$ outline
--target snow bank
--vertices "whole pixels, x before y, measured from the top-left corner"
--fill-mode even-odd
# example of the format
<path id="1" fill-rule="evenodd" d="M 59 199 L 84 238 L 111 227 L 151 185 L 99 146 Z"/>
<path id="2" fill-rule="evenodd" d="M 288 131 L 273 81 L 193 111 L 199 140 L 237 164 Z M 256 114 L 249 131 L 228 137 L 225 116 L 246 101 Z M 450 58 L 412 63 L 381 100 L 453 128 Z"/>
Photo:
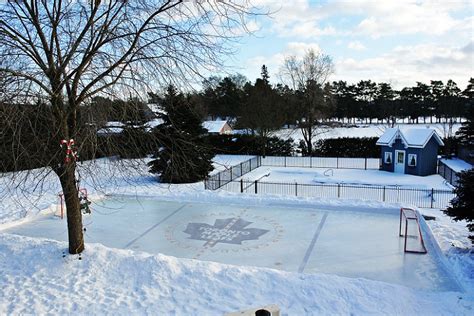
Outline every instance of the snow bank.
<path id="1" fill-rule="evenodd" d="M 77 256 L 63 256 L 67 245 L 56 241 L 0 234 L 0 268 L 2 272 L 0 279 L 0 314 L 68 314 L 72 313 L 93 314 L 221 315 L 226 312 L 274 303 L 279 305 L 285 315 L 361 315 L 374 314 L 397 315 L 469 315 L 474 307 L 473 297 L 459 293 L 437 293 L 415 290 L 400 286 L 362 279 L 352 279 L 322 274 L 311 275 L 290 273 L 268 269 L 241 267 L 169 257 L 107 248 L 97 244 L 88 244 L 81 261 Z"/>

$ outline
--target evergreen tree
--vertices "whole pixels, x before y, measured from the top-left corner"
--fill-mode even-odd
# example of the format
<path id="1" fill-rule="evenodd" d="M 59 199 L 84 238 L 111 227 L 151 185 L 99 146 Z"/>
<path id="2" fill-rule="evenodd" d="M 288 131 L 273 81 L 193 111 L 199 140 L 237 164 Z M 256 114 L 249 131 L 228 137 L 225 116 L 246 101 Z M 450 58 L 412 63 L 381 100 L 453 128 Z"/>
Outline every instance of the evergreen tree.
<path id="1" fill-rule="evenodd" d="M 470 78 L 469 83 L 466 88 L 462 93 L 471 100 L 474 98 L 474 78 Z"/>
<path id="2" fill-rule="evenodd" d="M 464 146 L 465 146 L 469 149 L 474 150 L 474 108 L 471 107 L 468 111 L 466 119 L 467 119 L 462 125 L 456 133 L 457 138 L 459 139 L 459 143 Z"/>
<path id="3" fill-rule="evenodd" d="M 240 116 L 237 123 L 239 127 L 250 129 L 254 135 L 260 136 L 261 146 L 261 155 L 265 157 L 268 144 L 268 140 L 272 133 L 282 127 L 286 121 L 286 117 L 281 96 L 277 92 L 269 83 L 268 69 L 264 64 L 261 69 L 262 78 L 256 80 L 255 85 L 247 84 L 245 88 L 246 92 L 246 98 L 240 112 Z"/>
<path id="4" fill-rule="evenodd" d="M 467 226 L 470 232 L 474 232 L 474 224 L 472 223 L 474 220 L 474 199 L 472 198 L 474 195 L 474 169 L 470 169 L 470 170 L 462 172 L 460 175 L 458 183 L 455 190 L 456 196 L 451 202 L 451 206 L 443 212 L 447 215 L 452 217 L 456 221 L 465 220 L 469 223 Z M 474 245 L 474 235 L 469 236 L 469 237 Z"/>
<path id="5" fill-rule="evenodd" d="M 269 84 L 269 79 L 270 77 L 268 73 L 268 67 L 267 69 L 266 65 L 263 65 L 261 69 L 261 77 L 263 81 L 267 84 Z"/>
<path id="6" fill-rule="evenodd" d="M 170 183 L 187 183 L 196 182 L 204 179 L 213 169 L 211 160 L 214 155 L 207 149 L 204 139 L 206 131 L 203 127 L 199 116 L 183 95 L 170 85 L 167 89 L 163 102 L 163 114 L 159 115 L 164 122 L 153 130 L 153 134 L 156 138 L 161 147 L 156 150 L 154 158 L 149 164 L 150 172 L 159 176 L 161 182 Z"/>

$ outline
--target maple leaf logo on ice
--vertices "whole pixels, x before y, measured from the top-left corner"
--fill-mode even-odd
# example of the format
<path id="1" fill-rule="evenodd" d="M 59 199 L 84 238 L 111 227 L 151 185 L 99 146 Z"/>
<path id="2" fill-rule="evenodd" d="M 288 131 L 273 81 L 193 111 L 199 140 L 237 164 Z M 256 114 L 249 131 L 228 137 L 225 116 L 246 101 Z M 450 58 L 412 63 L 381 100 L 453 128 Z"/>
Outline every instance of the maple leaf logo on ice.
<path id="1" fill-rule="evenodd" d="M 268 232 L 269 230 L 254 228 L 245 228 L 253 223 L 239 218 L 228 218 L 226 219 L 216 219 L 214 225 L 210 225 L 205 223 L 189 223 L 184 231 L 186 233 L 190 235 L 189 239 L 200 240 L 206 241 L 205 246 L 213 247 L 216 243 L 242 244 L 242 241 L 251 240 L 256 240 L 261 236 Z"/>

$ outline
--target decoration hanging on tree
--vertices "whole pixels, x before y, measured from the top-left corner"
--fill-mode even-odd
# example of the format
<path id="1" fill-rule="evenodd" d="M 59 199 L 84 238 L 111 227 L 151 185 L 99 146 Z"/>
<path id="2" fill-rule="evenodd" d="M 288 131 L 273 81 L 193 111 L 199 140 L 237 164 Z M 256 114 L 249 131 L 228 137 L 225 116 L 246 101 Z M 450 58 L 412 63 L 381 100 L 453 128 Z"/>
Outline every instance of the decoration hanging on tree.
<path id="1" fill-rule="evenodd" d="M 83 213 L 84 214 L 91 214 L 91 210 L 90 208 L 91 202 L 88 198 L 87 190 L 84 188 L 80 189 L 78 186 L 79 197 L 80 209 Z"/>
<path id="2" fill-rule="evenodd" d="M 80 209 L 83 213 L 84 214 L 90 214 L 91 212 L 90 206 L 91 202 L 92 201 L 88 200 L 87 196 L 83 195 L 82 194 L 79 198 L 80 204 Z"/>
<path id="3" fill-rule="evenodd" d="M 64 139 L 60 142 L 61 149 L 64 145 L 66 148 L 66 154 L 65 158 L 64 163 L 68 163 L 73 160 L 76 160 L 78 155 L 77 154 L 77 150 L 75 146 L 75 143 L 73 139 L 71 139 L 68 141 Z"/>

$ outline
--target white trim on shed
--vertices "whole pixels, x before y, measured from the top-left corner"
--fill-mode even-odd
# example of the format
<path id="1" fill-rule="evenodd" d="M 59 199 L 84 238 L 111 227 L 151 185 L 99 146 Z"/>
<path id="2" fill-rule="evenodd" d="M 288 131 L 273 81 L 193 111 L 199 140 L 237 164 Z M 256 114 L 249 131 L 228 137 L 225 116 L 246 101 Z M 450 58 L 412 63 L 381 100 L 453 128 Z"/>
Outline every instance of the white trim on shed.
<path id="1" fill-rule="evenodd" d="M 441 146 L 445 146 L 442 140 L 435 130 L 427 128 L 425 129 L 410 129 L 402 132 L 399 128 L 388 128 L 384 133 L 377 141 L 376 145 L 387 146 L 391 147 L 396 140 L 399 138 L 406 148 L 410 147 L 413 148 L 424 148 L 433 136 L 437 142 Z"/>

